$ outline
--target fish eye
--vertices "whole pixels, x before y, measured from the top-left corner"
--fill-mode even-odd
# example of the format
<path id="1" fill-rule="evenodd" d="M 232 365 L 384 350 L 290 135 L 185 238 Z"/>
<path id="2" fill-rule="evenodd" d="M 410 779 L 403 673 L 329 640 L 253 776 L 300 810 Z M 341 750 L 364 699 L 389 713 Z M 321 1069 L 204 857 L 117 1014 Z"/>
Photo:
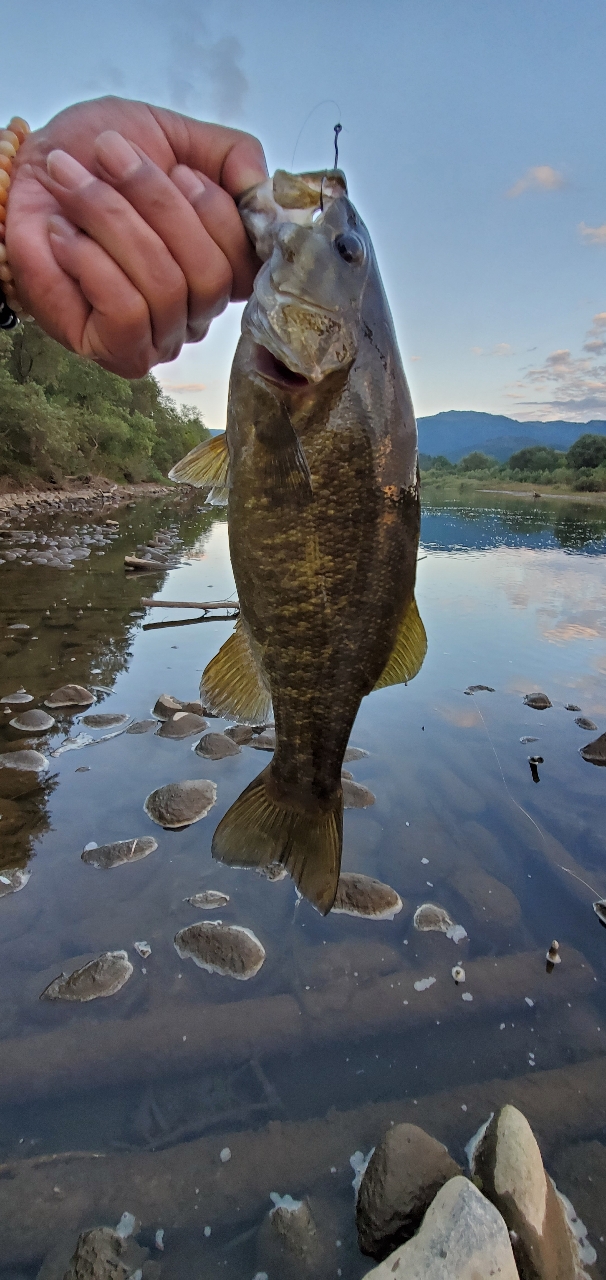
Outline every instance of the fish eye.
<path id="1" fill-rule="evenodd" d="M 341 234 L 337 236 L 334 243 L 337 250 L 343 260 L 351 264 L 359 265 L 364 261 L 365 255 L 365 251 L 363 243 L 359 236 L 350 231 Z"/>

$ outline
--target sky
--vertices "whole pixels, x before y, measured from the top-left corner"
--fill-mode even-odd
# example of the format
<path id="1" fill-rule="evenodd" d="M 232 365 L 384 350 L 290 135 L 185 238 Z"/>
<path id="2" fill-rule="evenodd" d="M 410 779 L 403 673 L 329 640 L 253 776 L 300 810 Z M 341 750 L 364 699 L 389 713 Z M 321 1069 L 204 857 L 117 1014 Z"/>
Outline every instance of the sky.
<path id="1" fill-rule="evenodd" d="M 418 416 L 451 409 L 476 409 L 528 420 L 606 418 L 606 5 L 600 0 L 266 0 L 31 0 L 13 24 L 0 82 L 0 118 L 20 113 L 36 128 L 67 104 L 109 92 L 143 99 L 254 132 L 265 146 L 269 169 L 332 166 L 333 124 L 343 123 L 339 152 L 353 201 L 371 230 Z M 241 306 L 230 306 L 202 344 L 186 347 L 177 361 L 155 372 L 173 398 L 200 408 L 210 428 L 223 428 L 230 366 L 239 332 Z"/>

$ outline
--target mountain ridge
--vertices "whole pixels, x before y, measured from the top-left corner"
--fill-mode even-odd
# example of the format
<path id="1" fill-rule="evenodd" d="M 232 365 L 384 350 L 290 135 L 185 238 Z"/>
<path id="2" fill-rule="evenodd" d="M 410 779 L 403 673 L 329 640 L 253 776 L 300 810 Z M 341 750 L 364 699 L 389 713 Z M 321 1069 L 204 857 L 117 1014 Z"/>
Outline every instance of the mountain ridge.
<path id="1" fill-rule="evenodd" d="M 606 420 L 597 420 L 581 423 L 564 420 L 544 421 L 521 421 L 505 416 L 476 411 L 452 410 L 421 417 L 417 420 L 420 452 L 433 456 L 442 455 L 455 463 L 472 451 L 483 452 L 503 462 L 519 449 L 541 444 L 565 451 L 584 433 L 606 435 Z"/>

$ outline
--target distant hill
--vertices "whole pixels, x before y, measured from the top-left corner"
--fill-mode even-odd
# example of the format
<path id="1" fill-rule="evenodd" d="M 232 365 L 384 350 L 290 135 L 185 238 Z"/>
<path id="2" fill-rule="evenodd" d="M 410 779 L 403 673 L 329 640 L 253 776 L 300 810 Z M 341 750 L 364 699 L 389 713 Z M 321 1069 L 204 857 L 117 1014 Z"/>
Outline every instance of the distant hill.
<path id="1" fill-rule="evenodd" d="M 444 455 L 452 462 L 457 462 L 472 451 L 480 451 L 503 462 L 521 448 L 541 444 L 565 451 L 584 433 L 606 435 L 606 421 L 598 420 L 582 423 L 564 421 L 538 422 L 521 422 L 505 416 L 473 411 L 445 411 L 435 415 L 418 418 L 419 451 L 432 456 Z"/>

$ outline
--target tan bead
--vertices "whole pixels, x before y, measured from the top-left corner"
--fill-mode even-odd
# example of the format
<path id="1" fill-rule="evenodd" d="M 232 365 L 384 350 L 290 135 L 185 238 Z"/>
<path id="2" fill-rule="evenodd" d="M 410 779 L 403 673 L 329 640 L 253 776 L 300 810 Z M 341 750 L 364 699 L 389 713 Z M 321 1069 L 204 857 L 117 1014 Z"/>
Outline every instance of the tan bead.
<path id="1" fill-rule="evenodd" d="M 7 263 L 0 263 L 0 280 L 4 282 L 12 282 L 13 278 L 11 270 Z"/>
<path id="2" fill-rule="evenodd" d="M 0 129 L 0 141 L 6 141 L 12 144 L 16 151 L 20 145 L 18 136 L 10 130 L 6 129 Z"/>
<path id="3" fill-rule="evenodd" d="M 14 159 L 17 153 L 15 147 L 9 141 L 0 141 L 0 153 L 11 160 Z"/>
<path id="4" fill-rule="evenodd" d="M 6 172 L 10 175 L 12 170 L 12 160 L 8 157 L 0 153 L 0 168 Z"/>
<path id="5" fill-rule="evenodd" d="M 7 192 L 9 188 L 11 180 L 9 174 L 2 169 L 0 172 L 0 187 L 5 189 Z"/>
<path id="6" fill-rule="evenodd" d="M 30 131 L 29 127 L 25 121 L 18 117 L 13 117 L 9 123 L 8 129 L 16 135 L 21 146 Z"/>
<path id="7" fill-rule="evenodd" d="M 6 249 L 4 243 L 0 243 L 0 264 L 7 263 L 7 254 Z"/>

